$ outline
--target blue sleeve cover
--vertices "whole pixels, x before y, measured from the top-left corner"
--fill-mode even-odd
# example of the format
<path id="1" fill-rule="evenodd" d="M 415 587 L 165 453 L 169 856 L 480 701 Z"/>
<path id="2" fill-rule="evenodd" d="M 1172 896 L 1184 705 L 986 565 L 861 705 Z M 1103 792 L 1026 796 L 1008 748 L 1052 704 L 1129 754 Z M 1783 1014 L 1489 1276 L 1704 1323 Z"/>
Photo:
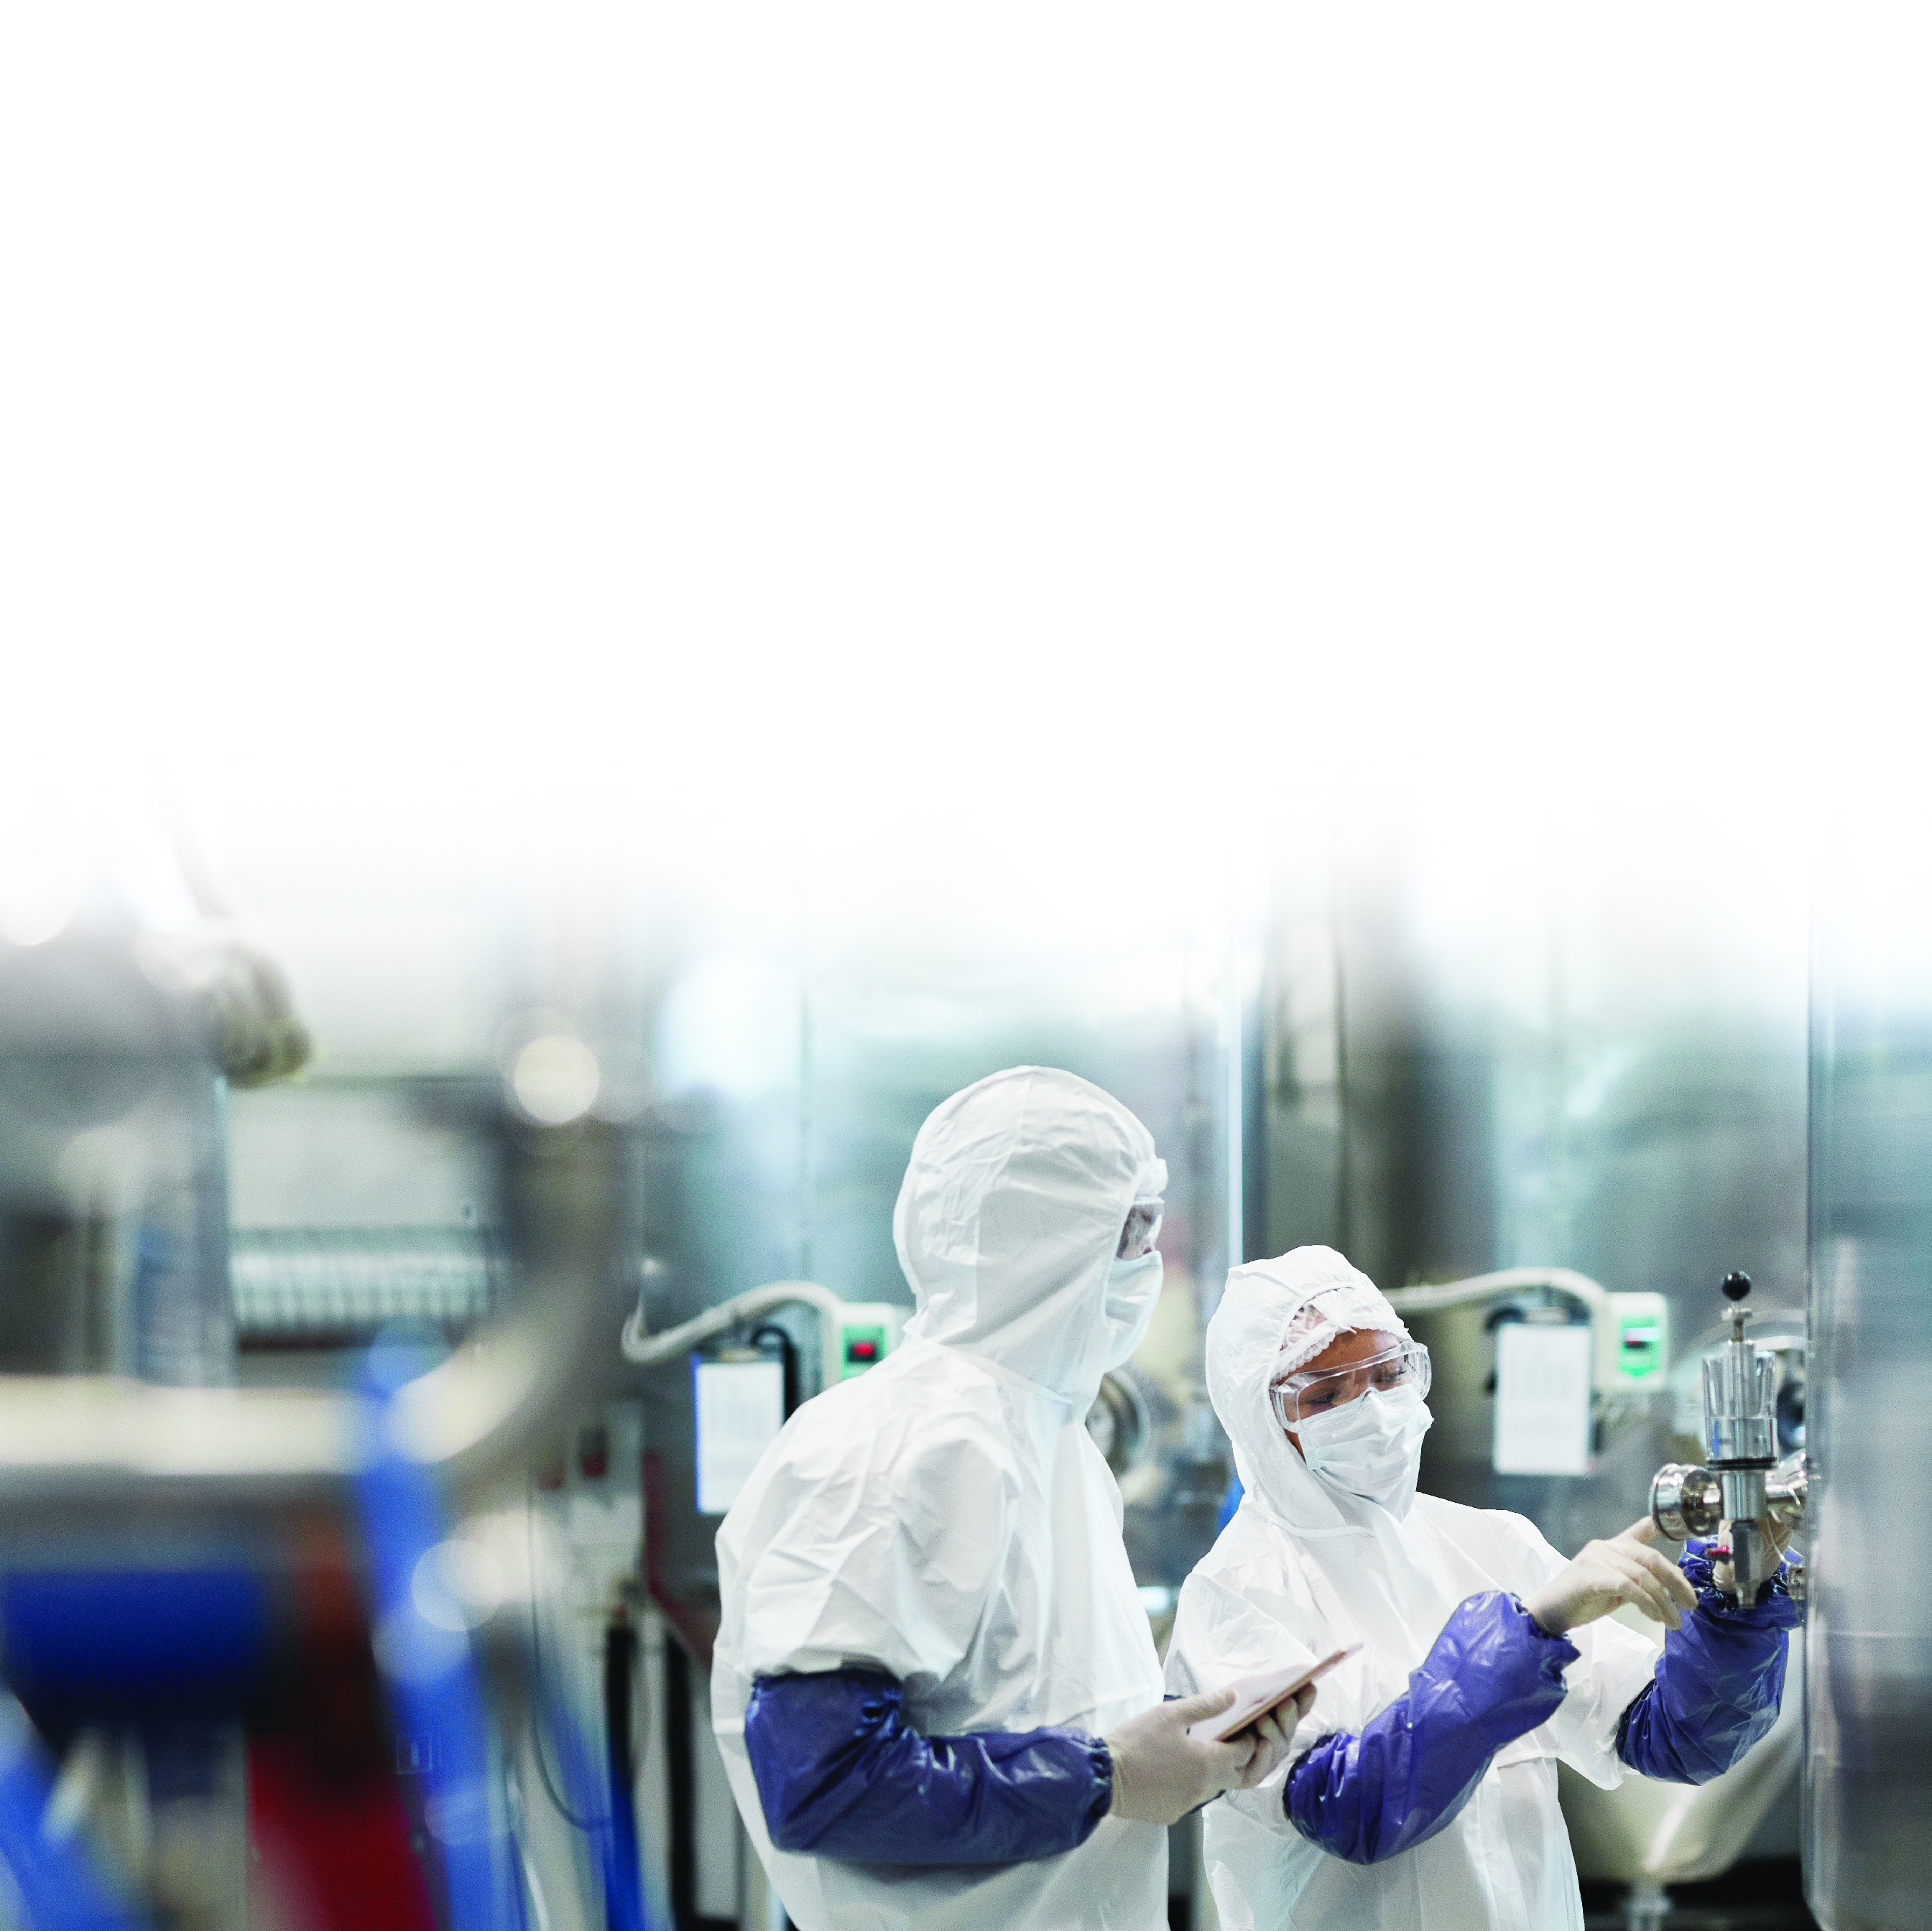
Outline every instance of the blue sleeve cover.
<path id="1" fill-rule="evenodd" d="M 1295 1762 L 1286 1786 L 1286 1812 L 1297 1830 L 1333 1854 L 1357 1864 L 1382 1861 L 1422 1843 L 1455 1817 L 1500 1747 L 1546 1720 L 1564 1700 L 1563 1669 L 1580 1654 L 1568 1640 L 1546 1635 L 1514 1597 L 1493 1591 L 1469 1597 L 1454 1611 L 1402 1696 L 1366 1724 L 1358 1736 L 1342 1732 L 1323 1739 Z"/>
<path id="2" fill-rule="evenodd" d="M 746 1714 L 746 1742 L 769 1832 L 778 1849 L 855 1861 L 901 1864 L 1005 1863 L 1057 1855 L 1084 1842 L 1112 1804 L 1112 1756 L 1100 1739 L 1067 1729 L 926 1737 L 906 1723 L 901 1684 L 888 1672 L 847 1669 L 830 1672 L 758 1677 Z"/>
<path id="3" fill-rule="evenodd" d="M 1654 1677 L 1625 1711 L 1619 1729 L 1617 1753 L 1623 1762 L 1645 1776 L 1682 1783 L 1703 1784 L 1732 1767 L 1773 1726 L 1780 1702 L 1786 1663 L 1786 1630 L 1802 1621 L 1803 1609 L 1787 1592 L 1783 1571 L 1760 1588 L 1756 1603 L 1747 1608 L 1718 1591 L 1712 1580 L 1708 1543 L 1688 1542 L 1679 1564 L 1698 1594 L 1699 1607 L 1668 1635 Z"/>

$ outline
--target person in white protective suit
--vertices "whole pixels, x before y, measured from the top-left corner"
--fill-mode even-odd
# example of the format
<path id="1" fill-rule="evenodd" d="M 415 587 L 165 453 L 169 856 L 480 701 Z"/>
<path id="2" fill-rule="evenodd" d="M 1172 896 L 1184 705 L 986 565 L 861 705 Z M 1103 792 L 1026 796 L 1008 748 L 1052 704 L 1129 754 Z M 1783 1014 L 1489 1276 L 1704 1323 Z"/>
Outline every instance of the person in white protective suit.
<path id="1" fill-rule="evenodd" d="M 722 1618 L 712 1670 L 712 1723 L 737 1804 L 760 1858 L 800 1931 L 918 1926 L 921 1931 L 1142 1931 L 1166 1923 L 1166 1825 L 1216 1794 L 1276 1768 L 1292 1715 L 1216 1744 L 1188 1739 L 1186 1725 L 1229 1707 L 1224 1693 L 1163 1704 L 1161 1673 L 1122 1541 L 1120 1492 L 1084 1423 L 1105 1370 L 1126 1361 L 1144 1334 L 1162 1281 L 1156 1235 L 1166 1171 L 1143 1124 L 1103 1091 L 1066 1072 L 1024 1066 L 991 1076 L 943 1103 L 920 1131 L 894 1213 L 896 1250 L 918 1306 L 900 1348 L 876 1368 L 805 1403 L 759 1463 L 718 1533 Z"/>
<path id="2" fill-rule="evenodd" d="M 1648 1519 L 1567 1562 L 1526 1519 L 1416 1494 L 1422 1438 L 1430 1426 L 1428 1358 L 1374 1284 L 1332 1249 L 1310 1246 L 1234 1270 L 1207 1335 L 1210 1397 L 1232 1441 L 1244 1495 L 1236 1513 L 1181 1590 L 1166 1675 L 1178 1693 L 1361 1647 L 1322 1681 L 1276 1774 L 1210 1809 L 1204 1830 L 1210 1887 L 1226 1931 L 1319 1926 L 1334 1931 L 1582 1931 L 1580 1888 L 1556 1796 L 1558 1759 L 1607 1789 L 1629 1768 L 1666 1780 L 1701 1783 L 1731 1766 L 1774 1722 L 1784 1672 L 1786 1632 L 1800 1617 L 1781 1573 L 1748 1605 L 1731 1596 L 1730 1567 L 1694 1542 L 1676 1566 L 1653 1548 Z M 1627 1604 L 1666 1627 L 1664 1652 L 1607 1615 Z"/>

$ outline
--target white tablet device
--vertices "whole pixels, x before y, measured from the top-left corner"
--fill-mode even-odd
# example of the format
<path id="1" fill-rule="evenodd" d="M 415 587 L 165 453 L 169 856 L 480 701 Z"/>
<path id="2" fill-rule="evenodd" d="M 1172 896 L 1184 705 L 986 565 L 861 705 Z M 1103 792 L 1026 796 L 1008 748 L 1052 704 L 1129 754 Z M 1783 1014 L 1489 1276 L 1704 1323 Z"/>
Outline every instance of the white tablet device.
<path id="1" fill-rule="evenodd" d="M 1236 1702 L 1226 1711 L 1190 1725 L 1187 1733 L 1191 1740 L 1216 1742 L 1231 1738 L 1292 1697 L 1299 1689 L 1322 1677 L 1363 1647 L 1358 1642 L 1334 1652 L 1312 1665 L 1240 1678 L 1228 1687 L 1235 1691 Z"/>

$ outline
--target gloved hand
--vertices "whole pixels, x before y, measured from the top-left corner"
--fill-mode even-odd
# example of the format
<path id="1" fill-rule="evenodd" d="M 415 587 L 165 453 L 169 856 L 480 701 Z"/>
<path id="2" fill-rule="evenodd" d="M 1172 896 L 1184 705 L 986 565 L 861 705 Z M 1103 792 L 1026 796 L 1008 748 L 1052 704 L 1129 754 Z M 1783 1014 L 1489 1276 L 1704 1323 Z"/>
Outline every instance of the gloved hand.
<path id="1" fill-rule="evenodd" d="M 1726 1558 L 1712 1562 L 1712 1573 L 1714 1585 L 1720 1593 L 1730 1596 L 1736 1594 L 1733 1567 L 1726 1552 Z M 1787 1552 L 1793 1536 L 1793 1528 L 1772 1517 L 1768 1523 L 1771 1536 L 1780 1561 Z"/>
<path id="2" fill-rule="evenodd" d="M 1234 1694 L 1228 1689 L 1162 1704 L 1121 1723 L 1103 1738 L 1113 1762 L 1113 1788 L 1109 1814 L 1126 1819 L 1168 1825 L 1228 1789 L 1247 1789 L 1262 1781 L 1284 1760 L 1296 1720 L 1312 1704 L 1316 1687 L 1310 1684 L 1296 1699 L 1222 1742 L 1196 1741 L 1186 1736 L 1187 1726 L 1231 1708 Z"/>
<path id="3" fill-rule="evenodd" d="M 1649 1546 L 1658 1532 L 1648 1516 L 1610 1540 L 1591 1541 L 1570 1564 L 1524 1601 L 1524 1607 L 1546 1633 L 1554 1636 L 1595 1620 L 1628 1603 L 1672 1630 L 1681 1627 L 1683 1612 L 1696 1609 L 1696 1594 L 1676 1565 Z"/>

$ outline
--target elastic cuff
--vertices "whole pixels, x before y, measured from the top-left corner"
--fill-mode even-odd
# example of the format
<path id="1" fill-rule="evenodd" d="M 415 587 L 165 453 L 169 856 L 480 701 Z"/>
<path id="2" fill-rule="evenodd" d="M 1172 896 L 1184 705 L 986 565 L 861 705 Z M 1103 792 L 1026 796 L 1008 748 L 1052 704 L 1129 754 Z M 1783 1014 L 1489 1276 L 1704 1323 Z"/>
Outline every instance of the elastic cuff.
<path id="1" fill-rule="evenodd" d="M 1082 1842 L 1111 1810 L 1114 1792 L 1114 1768 L 1110 1750 L 1102 1738 L 1088 1738 L 1088 1758 L 1097 1788 L 1090 1803 L 1082 1836 Z"/>
<path id="2" fill-rule="evenodd" d="M 1789 1628 L 1804 1621 L 1804 1605 L 1792 1597 L 1786 1583 L 1792 1564 L 1787 1558 L 1772 1577 L 1760 1585 L 1754 1604 L 1744 1606 L 1735 1594 L 1719 1591 L 1714 1583 L 1711 1550 L 1718 1545 L 1712 1542 L 1694 1539 L 1686 1542 L 1678 1566 L 1696 1591 L 1700 1610 L 1720 1622 L 1752 1627 Z"/>
<path id="3" fill-rule="evenodd" d="M 1540 1625 L 1519 1597 L 1512 1594 L 1506 1598 L 1522 1619 L 1531 1634 L 1542 1642 L 1556 1645 L 1564 1653 L 1557 1665 L 1558 1672 L 1580 1658 L 1581 1652 L 1563 1634 L 1549 1632 Z"/>

